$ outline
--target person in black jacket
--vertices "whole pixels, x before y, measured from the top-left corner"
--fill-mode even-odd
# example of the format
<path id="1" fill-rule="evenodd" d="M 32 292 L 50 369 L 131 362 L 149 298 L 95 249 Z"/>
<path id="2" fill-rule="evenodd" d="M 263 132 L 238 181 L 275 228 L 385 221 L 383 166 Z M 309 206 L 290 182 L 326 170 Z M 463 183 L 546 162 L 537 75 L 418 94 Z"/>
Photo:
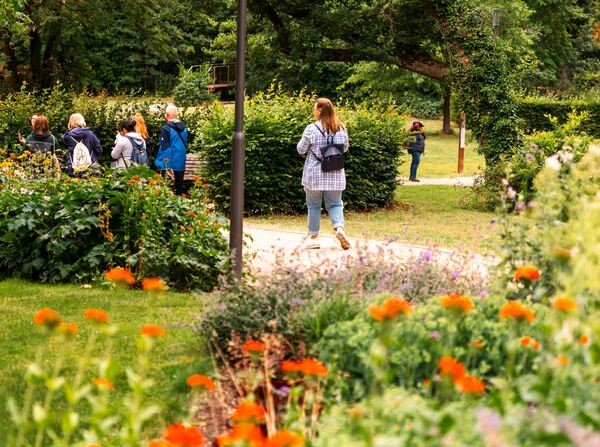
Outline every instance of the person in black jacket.
<path id="1" fill-rule="evenodd" d="M 58 146 L 58 140 L 49 130 L 49 125 L 48 118 L 43 115 L 38 115 L 34 121 L 32 133 L 27 137 L 24 143 L 24 148 L 32 152 L 42 151 L 43 152 L 49 152 L 53 154 Z"/>
<path id="2" fill-rule="evenodd" d="M 420 159 L 425 150 L 425 142 L 426 136 L 423 130 L 424 126 L 422 122 L 418 121 L 414 121 L 409 131 L 416 132 L 415 141 L 405 142 L 408 152 L 412 158 L 409 181 L 416 182 L 420 182 L 417 178 L 417 170 L 420 163 Z"/>

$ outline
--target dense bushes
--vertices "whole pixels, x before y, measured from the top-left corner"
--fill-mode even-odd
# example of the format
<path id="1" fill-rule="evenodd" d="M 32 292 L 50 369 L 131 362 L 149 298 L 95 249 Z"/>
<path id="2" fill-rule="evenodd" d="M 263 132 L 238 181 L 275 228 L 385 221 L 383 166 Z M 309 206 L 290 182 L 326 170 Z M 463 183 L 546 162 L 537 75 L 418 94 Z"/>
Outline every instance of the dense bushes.
<path id="1" fill-rule="evenodd" d="M 129 266 L 138 277 L 158 276 L 179 289 L 211 289 L 224 269 L 228 253 L 226 240 L 219 229 L 227 223 L 223 217 L 210 211 L 202 199 L 202 190 L 192 189 L 192 200 L 174 196 L 167 183 L 146 169 L 131 170 L 121 177 L 82 179 L 59 178 L 34 179 L 27 176 L 22 169 L 11 161 L 2 162 L 4 184 L 0 191 L 0 269 L 2 278 L 14 276 L 44 282 L 84 282 L 99 278 L 106 268 L 113 266 Z"/>
<path id="2" fill-rule="evenodd" d="M 581 112 L 587 112 L 587 117 L 581 126 L 581 130 L 595 137 L 600 137 L 600 101 L 594 100 L 574 99 L 558 100 L 550 98 L 528 97 L 517 101 L 518 116 L 523 121 L 523 125 L 526 130 L 530 132 L 535 131 L 552 131 L 556 125 L 551 121 L 548 116 L 552 116 L 557 118 L 559 124 L 563 124 L 567 122 L 569 118 L 569 114 L 574 110 Z"/>
<path id="3" fill-rule="evenodd" d="M 312 122 L 313 97 L 301 96 L 274 95 L 258 95 L 248 101 L 245 121 L 246 151 L 246 186 L 245 207 L 249 213 L 297 212 L 305 210 L 304 192 L 300 183 L 304 160 L 296 151 L 296 146 L 306 125 Z M 347 189 L 343 197 L 346 207 L 354 209 L 367 209 L 385 206 L 393 202 L 402 143 L 407 137 L 402 118 L 392 109 L 377 109 L 360 106 L 355 109 L 340 107 L 337 112 L 349 130 L 350 148 L 346 162 Z M 205 172 L 207 180 L 211 185 L 210 196 L 223 210 L 229 206 L 231 145 L 234 119 L 233 110 L 215 106 L 211 111 L 202 135 L 202 150 L 207 163 Z"/>

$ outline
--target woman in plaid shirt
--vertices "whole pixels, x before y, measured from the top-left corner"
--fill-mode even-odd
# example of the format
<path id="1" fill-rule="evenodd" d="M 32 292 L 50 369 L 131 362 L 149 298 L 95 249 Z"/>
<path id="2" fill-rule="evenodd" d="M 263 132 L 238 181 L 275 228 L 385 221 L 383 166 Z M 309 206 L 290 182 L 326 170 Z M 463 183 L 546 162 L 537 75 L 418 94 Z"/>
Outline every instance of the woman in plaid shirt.
<path id="1" fill-rule="evenodd" d="M 307 126 L 297 147 L 297 151 L 301 154 L 307 154 L 302 177 L 302 184 L 305 188 L 308 211 L 308 235 L 304 244 L 305 248 L 318 249 L 320 245 L 318 237 L 320 228 L 320 220 L 321 206 L 323 201 L 333 225 L 338 240 L 344 250 L 350 249 L 350 245 L 344 231 L 344 224 L 342 192 L 346 187 L 346 182 L 344 169 L 324 173 L 321 168 L 321 163 L 315 154 L 316 153 L 320 156 L 320 148 L 327 145 L 327 136 L 333 136 L 333 144 L 343 144 L 345 153 L 348 149 L 348 135 L 346 129 L 336 116 L 333 104 L 328 98 L 318 98 L 315 104 L 314 111 L 315 123 Z"/>

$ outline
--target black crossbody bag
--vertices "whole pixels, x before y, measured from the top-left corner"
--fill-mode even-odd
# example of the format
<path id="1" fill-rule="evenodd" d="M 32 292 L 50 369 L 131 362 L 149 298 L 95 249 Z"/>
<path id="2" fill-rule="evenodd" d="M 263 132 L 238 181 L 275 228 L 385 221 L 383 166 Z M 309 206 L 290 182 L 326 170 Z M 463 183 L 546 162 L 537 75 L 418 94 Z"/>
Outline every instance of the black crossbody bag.
<path id="1" fill-rule="evenodd" d="M 322 171 L 327 172 L 337 171 L 343 169 L 345 164 L 344 151 L 344 144 L 334 144 L 334 138 L 335 134 L 331 135 L 325 135 L 323 131 L 315 124 L 315 126 L 327 141 L 326 145 L 320 147 L 321 158 L 315 152 L 311 150 L 316 159 L 320 162 Z"/>

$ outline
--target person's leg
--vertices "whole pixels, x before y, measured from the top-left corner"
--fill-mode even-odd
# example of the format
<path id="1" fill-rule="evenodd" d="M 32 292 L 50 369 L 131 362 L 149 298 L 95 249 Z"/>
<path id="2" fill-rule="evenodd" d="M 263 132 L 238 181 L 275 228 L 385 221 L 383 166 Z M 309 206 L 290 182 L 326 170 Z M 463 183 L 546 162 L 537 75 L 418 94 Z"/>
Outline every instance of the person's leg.
<path id="1" fill-rule="evenodd" d="M 324 198 L 325 208 L 333 225 L 334 231 L 339 227 L 344 227 L 343 203 L 342 200 L 342 191 L 324 191 L 323 194 Z"/>
<path id="2" fill-rule="evenodd" d="M 305 189 L 307 206 L 308 210 L 308 234 L 312 236 L 318 235 L 320 230 L 320 220 L 321 206 L 323 195 L 322 191 L 316 191 Z"/>
<path id="3" fill-rule="evenodd" d="M 343 212 L 342 191 L 325 191 L 324 194 L 325 207 L 332 222 L 334 229 L 336 232 L 336 237 L 339 241 L 343 249 L 346 250 L 350 248 L 350 244 L 345 234 L 344 225 L 345 224 Z"/>
<path id="4" fill-rule="evenodd" d="M 410 170 L 410 180 L 416 180 L 417 174 L 417 169 L 419 165 L 420 161 L 421 153 L 417 151 L 415 151 L 410 155 L 412 156 L 412 160 Z"/>
<path id="5" fill-rule="evenodd" d="M 184 190 L 184 171 L 174 171 L 175 195 L 182 195 Z"/>

